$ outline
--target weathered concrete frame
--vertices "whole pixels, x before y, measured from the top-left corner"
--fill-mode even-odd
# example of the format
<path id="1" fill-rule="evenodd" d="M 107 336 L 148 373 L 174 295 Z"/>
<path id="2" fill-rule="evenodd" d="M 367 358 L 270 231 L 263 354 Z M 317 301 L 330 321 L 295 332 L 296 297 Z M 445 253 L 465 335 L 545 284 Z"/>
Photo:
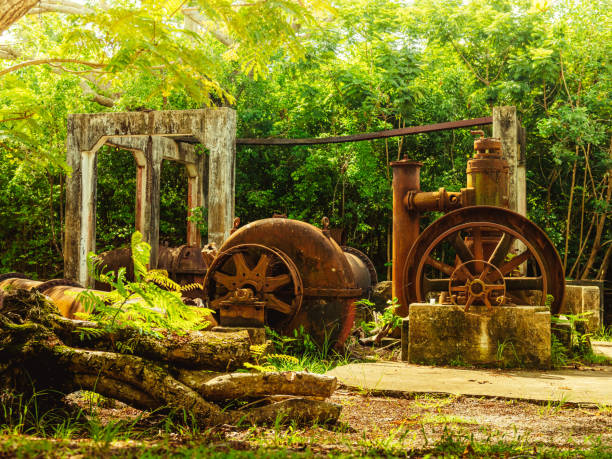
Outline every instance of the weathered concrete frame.
<path id="1" fill-rule="evenodd" d="M 67 181 L 64 265 L 65 277 L 77 280 L 85 285 L 89 284 L 86 257 L 88 252 L 95 251 L 95 239 L 97 171 L 97 152 L 105 143 L 132 151 L 137 165 L 136 227 L 152 247 L 151 266 L 156 267 L 159 238 L 160 168 L 164 159 L 184 163 L 188 174 L 188 209 L 203 206 L 208 207 L 208 240 L 219 245 L 229 234 L 234 216 L 236 112 L 228 108 L 194 110 L 81 114 L 69 115 L 67 125 L 67 163 L 73 170 Z M 201 244 L 201 237 L 195 222 L 187 222 L 187 244 Z M 195 154 L 194 147 L 198 142 L 208 149 L 208 165 L 205 156 Z"/>
<path id="2" fill-rule="evenodd" d="M 507 160 L 509 168 L 509 208 L 517 213 L 526 216 L 527 214 L 526 175 L 526 158 L 525 149 L 526 145 L 525 130 L 521 125 L 517 115 L 517 111 L 515 106 L 503 106 L 499 107 L 494 107 L 492 115 L 493 121 L 492 136 L 501 140 L 503 157 Z"/>

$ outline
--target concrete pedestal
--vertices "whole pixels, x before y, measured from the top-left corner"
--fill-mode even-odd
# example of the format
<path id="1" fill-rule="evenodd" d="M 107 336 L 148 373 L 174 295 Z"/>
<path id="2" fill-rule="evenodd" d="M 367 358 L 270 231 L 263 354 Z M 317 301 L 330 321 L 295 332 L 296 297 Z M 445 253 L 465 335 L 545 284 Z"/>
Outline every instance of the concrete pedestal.
<path id="1" fill-rule="evenodd" d="M 483 306 L 472 306 L 467 313 L 462 306 L 413 303 L 409 307 L 408 359 L 411 363 L 430 364 L 467 364 L 509 367 L 549 367 L 551 354 L 550 314 L 547 308 L 528 306 L 514 306 L 494 307 L 491 311 Z"/>

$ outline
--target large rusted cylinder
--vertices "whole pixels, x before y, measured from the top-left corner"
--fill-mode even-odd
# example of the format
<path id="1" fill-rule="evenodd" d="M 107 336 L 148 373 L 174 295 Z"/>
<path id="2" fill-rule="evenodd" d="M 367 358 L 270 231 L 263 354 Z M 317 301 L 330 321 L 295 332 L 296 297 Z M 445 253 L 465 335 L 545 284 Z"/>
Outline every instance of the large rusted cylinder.
<path id="1" fill-rule="evenodd" d="M 342 249 L 347 260 L 351 268 L 357 287 L 362 289 L 363 298 L 369 298 L 372 290 L 377 283 L 378 282 L 376 270 L 371 260 L 362 252 L 354 248 L 346 246 L 342 246 Z"/>
<path id="2" fill-rule="evenodd" d="M 71 286 L 60 285 L 56 285 L 44 290 L 42 293 L 50 298 L 63 316 L 72 319 L 78 318 L 76 314 L 85 312 L 85 306 L 78 300 L 78 296 L 87 290 L 83 288 Z M 102 298 L 109 293 L 107 292 L 96 290 L 88 290 L 95 295 Z"/>
<path id="3" fill-rule="evenodd" d="M 415 210 L 408 210 L 405 204 L 405 198 L 410 191 L 420 191 L 420 170 L 422 163 L 404 158 L 400 161 L 390 162 L 393 169 L 393 241 L 392 264 L 392 297 L 400 299 L 400 305 L 397 312 L 404 317 L 408 312 L 408 304 L 404 304 L 406 296 L 404 291 L 406 287 L 402 284 L 403 264 L 414 242 L 419 237 L 419 212 Z"/>
<path id="4" fill-rule="evenodd" d="M 21 289 L 30 290 L 37 287 L 43 282 L 34 280 L 22 278 L 9 277 L 2 280 L 0 280 L 0 290 Z"/>
<path id="5" fill-rule="evenodd" d="M 508 208 L 508 180 L 509 168 L 507 162 L 502 158 L 501 147 L 501 140 L 492 138 L 481 138 L 474 141 L 474 146 L 475 154 L 473 159 L 468 161 L 467 170 L 467 187 L 473 187 L 475 190 L 475 205 L 487 205 Z"/>
<path id="6" fill-rule="evenodd" d="M 367 294 L 360 285 L 369 288 L 373 278 L 366 263 L 354 252 L 347 256 L 329 233 L 304 222 L 283 218 L 271 218 L 252 222 L 242 227 L 230 236 L 219 249 L 219 254 L 208 270 L 204 284 L 204 289 L 209 307 L 219 312 L 223 324 L 223 313 L 234 314 L 226 303 L 241 289 L 251 289 L 254 302 L 265 302 L 265 324 L 279 332 L 293 334 L 293 330 L 303 328 L 317 342 L 343 343 L 349 335 L 355 314 L 354 301 Z"/>

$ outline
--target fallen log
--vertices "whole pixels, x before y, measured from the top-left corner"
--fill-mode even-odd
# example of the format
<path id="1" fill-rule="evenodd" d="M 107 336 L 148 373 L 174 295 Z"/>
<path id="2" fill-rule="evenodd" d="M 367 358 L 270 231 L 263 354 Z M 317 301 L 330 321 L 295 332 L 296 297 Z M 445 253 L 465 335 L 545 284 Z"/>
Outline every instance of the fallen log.
<path id="1" fill-rule="evenodd" d="M 19 290 L 6 294 L 0 294 L 0 392 L 31 396 L 36 393 L 53 394 L 45 399 L 46 405 L 59 404 L 57 393 L 67 394 L 82 389 L 93 391 L 141 409 L 187 409 L 204 425 L 245 421 L 255 423 L 276 421 L 282 419 L 306 422 L 317 420 L 321 422 L 336 421 L 341 407 L 321 400 L 331 395 L 336 387 L 336 378 L 301 372 L 277 372 L 265 374 L 233 373 L 219 373 L 241 367 L 250 357 L 250 340 L 247 331 L 226 333 L 194 332 L 179 334 L 162 333 L 163 338 L 139 334 L 137 329 L 126 327 L 108 333 L 93 322 L 72 320 L 60 316 L 56 308 L 38 292 Z M 251 400 L 263 397 L 265 405 L 255 407 L 251 402 L 243 410 L 225 410 L 223 403 L 229 400 Z M 270 396 L 286 395 L 291 397 L 277 402 Z"/>
<path id="2" fill-rule="evenodd" d="M 230 398 L 261 397 L 277 394 L 289 394 L 310 397 L 330 397 L 337 387 L 337 381 L 335 377 L 320 375 L 304 372 L 274 372 L 253 374 L 247 373 L 236 373 L 221 375 L 207 375 L 200 372 L 181 370 L 176 377 L 181 381 L 191 387 L 208 400 L 218 401 Z"/>

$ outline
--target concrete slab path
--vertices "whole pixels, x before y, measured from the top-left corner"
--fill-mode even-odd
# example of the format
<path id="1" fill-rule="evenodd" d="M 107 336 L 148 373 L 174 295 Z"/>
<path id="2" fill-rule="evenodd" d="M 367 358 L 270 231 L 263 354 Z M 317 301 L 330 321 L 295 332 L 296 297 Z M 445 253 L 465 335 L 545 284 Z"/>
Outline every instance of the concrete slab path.
<path id="1" fill-rule="evenodd" d="M 600 367 L 595 370 L 572 370 L 546 371 L 474 369 L 445 368 L 415 365 L 401 362 L 351 364 L 335 368 L 326 374 L 335 376 L 346 386 L 363 390 L 415 393 L 439 393 L 511 398 L 538 401 L 560 401 L 604 405 L 612 405 L 612 367 Z"/>

